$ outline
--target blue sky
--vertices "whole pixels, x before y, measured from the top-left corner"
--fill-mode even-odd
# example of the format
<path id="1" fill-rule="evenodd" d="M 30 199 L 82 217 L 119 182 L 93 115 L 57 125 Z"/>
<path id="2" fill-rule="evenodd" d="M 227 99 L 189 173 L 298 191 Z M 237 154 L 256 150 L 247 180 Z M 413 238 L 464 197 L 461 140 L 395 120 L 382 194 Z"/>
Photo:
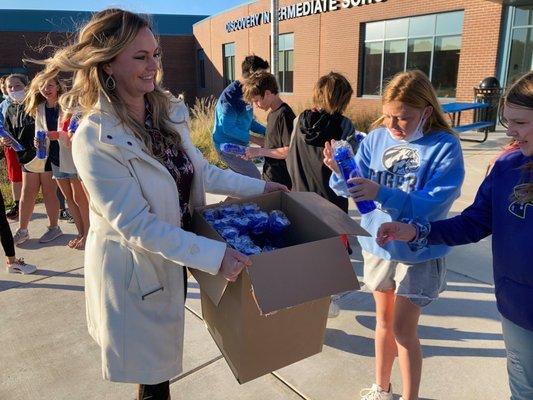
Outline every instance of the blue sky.
<path id="1" fill-rule="evenodd" d="M 7 9 L 31 9 L 64 10 L 91 11 L 99 10 L 111 6 L 116 6 L 137 12 L 150 13 L 173 14 L 211 15 L 247 2 L 248 4 L 249 0 L 20 0 L 16 1 L 0 0 L 0 8 Z"/>

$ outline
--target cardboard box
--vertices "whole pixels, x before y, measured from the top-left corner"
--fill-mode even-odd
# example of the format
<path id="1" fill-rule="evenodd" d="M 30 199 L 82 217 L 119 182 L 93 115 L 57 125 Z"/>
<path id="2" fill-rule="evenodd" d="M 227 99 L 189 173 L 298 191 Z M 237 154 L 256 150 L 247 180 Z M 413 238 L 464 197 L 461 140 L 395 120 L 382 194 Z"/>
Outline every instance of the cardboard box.
<path id="1" fill-rule="evenodd" d="M 256 202 L 265 212 L 280 208 L 292 223 L 283 236 L 289 247 L 250 256 L 253 265 L 241 273 L 237 281 L 232 284 L 219 275 L 214 276 L 192 268 L 191 272 L 200 285 L 203 317 L 208 329 L 237 379 L 241 384 L 320 352 L 323 345 L 331 294 L 359 289 L 359 284 L 344 246 L 339 238 L 341 234 L 368 235 L 361 227 L 340 209 L 315 193 L 301 192 L 273 192 L 256 197 L 238 200 L 232 199 L 229 203 Z M 195 210 L 193 217 L 193 229 L 197 234 L 223 241 L 222 237 L 203 219 L 202 210 L 220 206 L 212 205 Z"/>

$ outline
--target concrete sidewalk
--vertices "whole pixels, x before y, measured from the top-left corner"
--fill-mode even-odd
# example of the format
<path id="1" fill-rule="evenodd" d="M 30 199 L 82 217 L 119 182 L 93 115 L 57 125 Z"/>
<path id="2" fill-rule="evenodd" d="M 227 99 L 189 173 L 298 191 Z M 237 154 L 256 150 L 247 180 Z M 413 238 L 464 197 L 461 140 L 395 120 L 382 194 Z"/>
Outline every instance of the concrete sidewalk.
<path id="1" fill-rule="evenodd" d="M 83 285 L 83 252 L 69 249 L 65 244 L 76 234 L 73 224 L 61 223 L 65 235 L 44 247 L 32 240 L 16 250 L 18 255 L 39 266 L 37 273 L 29 276 L 11 275 L 0 269 L 0 324 L 2 331 L 0 338 L 0 400 L 58 399 L 135 399 L 134 385 L 105 382 L 101 377 L 99 349 L 89 336 L 86 330 Z M 329 400 L 358 399 L 359 390 L 372 385 L 374 366 L 373 330 L 375 325 L 373 298 L 368 292 L 345 293 L 341 299 L 342 311 L 338 318 L 328 320 L 325 344 L 322 353 L 243 385 L 238 384 L 203 324 L 197 283 L 191 279 L 186 307 L 184 373 L 173 381 L 171 387 L 172 399 L 200 400 L 245 399 L 254 400 L 295 399 Z M 424 355 L 421 399 L 494 400 L 509 398 L 505 361 L 505 353 L 493 290 L 491 264 L 490 238 L 477 244 L 455 248 L 447 260 L 448 272 L 448 289 L 439 300 L 424 309 L 419 329 Z M 471 202 L 484 175 L 487 163 L 507 141 L 502 132 L 489 134 L 489 140 L 484 144 L 463 143 L 467 175 L 461 198 L 454 205 L 452 212 L 459 212 Z M 39 204 L 35 218 L 30 225 L 30 237 L 37 238 L 45 231 L 46 221 L 43 207 Z M 362 272 L 360 249 L 353 240 L 354 253 L 352 261 L 360 280 Z M 402 393 L 398 363 L 393 370 L 392 384 L 395 393 Z M 219 201 L 218 197 L 210 197 L 210 201 Z"/>

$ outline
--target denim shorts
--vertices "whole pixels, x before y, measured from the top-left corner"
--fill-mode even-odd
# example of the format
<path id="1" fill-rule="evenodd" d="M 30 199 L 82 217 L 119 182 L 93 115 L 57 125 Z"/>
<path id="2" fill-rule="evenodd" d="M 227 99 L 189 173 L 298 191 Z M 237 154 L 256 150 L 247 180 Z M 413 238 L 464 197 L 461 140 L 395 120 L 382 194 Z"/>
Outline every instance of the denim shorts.
<path id="1" fill-rule="evenodd" d="M 365 288 L 371 291 L 385 291 L 394 289 L 396 295 L 409 298 L 412 302 L 420 307 L 424 307 L 437 299 L 446 286 L 446 270 L 444 257 L 413 264 L 409 264 L 396 261 L 386 260 L 376 256 L 363 250 L 362 252 L 364 261 L 364 278 Z"/>
<path id="2" fill-rule="evenodd" d="M 59 180 L 64 179 L 78 179 L 78 175 L 75 173 L 65 173 L 60 171 L 60 167 L 55 165 L 56 164 L 51 163 L 53 179 Z"/>

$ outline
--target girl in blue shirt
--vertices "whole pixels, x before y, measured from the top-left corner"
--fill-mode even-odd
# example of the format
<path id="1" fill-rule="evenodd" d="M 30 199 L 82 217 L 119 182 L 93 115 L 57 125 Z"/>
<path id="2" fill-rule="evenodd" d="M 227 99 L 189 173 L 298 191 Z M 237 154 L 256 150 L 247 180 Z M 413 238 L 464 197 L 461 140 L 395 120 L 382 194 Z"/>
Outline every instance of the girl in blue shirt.
<path id="1" fill-rule="evenodd" d="M 438 221 L 413 221 L 409 224 L 396 222 L 383 224 L 378 232 L 377 240 L 379 244 L 385 246 L 393 240 L 409 242 L 414 251 L 437 244 L 458 245 L 476 242 L 492 234 L 492 244 L 495 290 L 498 309 L 502 315 L 503 336 L 507 352 L 507 364 L 512 400 L 533 399 L 533 272 L 532 268 L 533 250 L 533 72 L 529 72 L 515 83 L 504 97 L 500 113 L 503 117 L 502 123 L 508 127 L 507 135 L 513 138 L 518 149 L 507 151 L 496 161 L 491 172 L 481 184 L 473 204 L 456 217 Z"/>
<path id="2" fill-rule="evenodd" d="M 408 71 L 396 75 L 385 88 L 382 98 L 383 115 L 373 125 L 373 129 L 361 143 L 355 159 L 361 178 L 351 178 L 356 185 L 349 190 L 338 173 L 333 173 L 329 184 L 336 193 L 351 197 L 356 201 L 368 200 L 375 201 L 377 209 L 362 216 L 361 224 L 373 237 L 358 237 L 363 250 L 365 286 L 372 291 L 376 304 L 375 350 L 376 354 L 376 384 L 361 392 L 362 400 L 393 400 L 390 378 L 394 359 L 398 354 L 403 386 L 403 400 L 418 400 L 422 361 L 422 355 L 417 329 L 421 308 L 436 299 L 445 286 L 445 272 L 444 257 L 448 251 L 448 246 L 438 245 L 412 252 L 407 244 L 396 242 L 379 247 L 374 238 L 381 223 L 408 218 L 421 217 L 432 220 L 445 218 L 453 202 L 459 195 L 464 176 L 463 158 L 460 144 L 442 113 L 436 94 L 428 78 L 421 71 Z M 337 172 L 337 167 L 331 156 L 331 147 L 328 143 L 324 152 L 324 163 Z"/>

